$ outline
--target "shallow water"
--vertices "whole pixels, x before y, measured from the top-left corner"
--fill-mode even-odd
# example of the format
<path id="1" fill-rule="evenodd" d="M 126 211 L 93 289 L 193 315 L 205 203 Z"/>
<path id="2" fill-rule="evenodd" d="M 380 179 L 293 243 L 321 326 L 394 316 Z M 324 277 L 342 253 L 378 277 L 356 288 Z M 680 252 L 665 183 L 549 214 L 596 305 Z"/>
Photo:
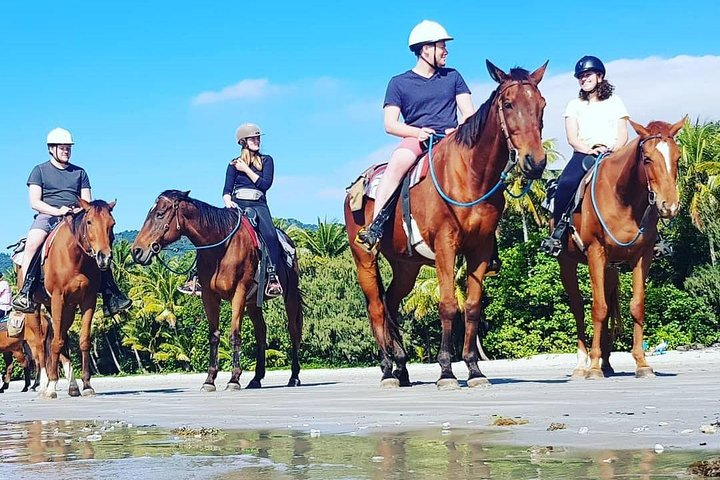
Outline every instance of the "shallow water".
<path id="1" fill-rule="evenodd" d="M 666 450 L 659 454 L 650 450 L 584 451 L 546 446 L 522 447 L 491 445 L 489 433 L 467 430 L 432 430 L 362 436 L 348 435 L 325 435 L 320 432 L 226 431 L 211 429 L 169 431 L 150 426 L 139 426 L 121 422 L 103 422 L 38 421 L 19 423 L 0 423 L 0 478 L 108 478 L 112 480 L 143 478 L 177 480 L 198 478 L 209 479 L 413 479 L 436 478 L 511 479 L 621 479 L 693 478 L 686 471 L 691 462 L 717 457 L 720 452 Z"/>

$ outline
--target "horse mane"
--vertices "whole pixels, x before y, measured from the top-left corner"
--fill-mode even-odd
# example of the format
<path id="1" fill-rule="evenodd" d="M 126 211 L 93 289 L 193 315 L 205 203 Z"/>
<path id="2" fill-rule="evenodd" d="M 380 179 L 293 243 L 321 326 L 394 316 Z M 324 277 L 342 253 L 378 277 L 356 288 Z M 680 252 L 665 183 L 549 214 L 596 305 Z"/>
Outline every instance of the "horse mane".
<path id="1" fill-rule="evenodd" d="M 655 134 L 663 135 L 667 135 L 669 131 L 672 126 L 671 124 L 663 121 L 653 121 L 648 124 L 646 128 L 651 135 L 657 135 Z"/>
<path id="2" fill-rule="evenodd" d="M 84 220 L 87 211 L 83 210 L 83 211 L 71 217 L 70 226 L 71 234 L 79 241 L 87 232 L 87 225 Z M 103 200 L 94 200 L 89 203 L 90 208 L 97 211 L 104 209 L 109 209 L 109 204 Z"/>
<path id="3" fill-rule="evenodd" d="M 491 93 L 489 98 L 485 101 L 475 113 L 469 117 L 463 124 L 458 127 L 455 137 L 456 142 L 469 148 L 473 147 L 480 138 L 484 130 L 491 107 L 502 85 L 500 85 Z M 530 72 L 520 67 L 513 67 L 509 73 L 510 81 L 529 81 L 534 83 L 530 77 Z"/>
<path id="4" fill-rule="evenodd" d="M 237 209 L 223 208 L 216 207 L 197 199 L 188 196 L 186 192 L 182 192 L 178 190 L 166 190 L 159 195 L 174 201 L 186 201 L 190 203 L 197 209 L 200 228 L 204 230 L 214 231 L 221 230 L 228 231 L 236 227 L 238 216 Z"/>

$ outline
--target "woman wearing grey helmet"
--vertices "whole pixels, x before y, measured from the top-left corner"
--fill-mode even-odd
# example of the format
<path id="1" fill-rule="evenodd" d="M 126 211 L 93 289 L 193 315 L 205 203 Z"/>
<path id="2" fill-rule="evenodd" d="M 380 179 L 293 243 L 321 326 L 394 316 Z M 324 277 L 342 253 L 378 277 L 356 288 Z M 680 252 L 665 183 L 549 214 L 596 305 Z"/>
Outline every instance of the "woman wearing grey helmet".
<path id="1" fill-rule="evenodd" d="M 605 78 L 606 70 L 602 61 L 594 56 L 583 56 L 576 64 L 574 74 L 579 83 L 580 89 L 577 97 L 569 102 L 563 114 L 567 139 L 574 152 L 558 180 L 554 201 L 553 216 L 555 229 L 549 238 L 543 241 L 541 249 L 555 256 L 562 250 L 562 240 L 567 229 L 570 214 L 568 210 L 578 187 L 587 170 L 593 165 L 599 155 L 616 151 L 625 145 L 628 138 L 627 127 L 628 111 L 619 96 L 614 94 L 614 86 Z"/>

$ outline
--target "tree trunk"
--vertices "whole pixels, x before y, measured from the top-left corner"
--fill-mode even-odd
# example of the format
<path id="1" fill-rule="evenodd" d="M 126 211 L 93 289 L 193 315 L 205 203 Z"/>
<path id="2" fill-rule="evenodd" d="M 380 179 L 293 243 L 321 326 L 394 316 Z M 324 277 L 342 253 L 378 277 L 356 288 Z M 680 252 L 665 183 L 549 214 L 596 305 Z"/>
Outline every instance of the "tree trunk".
<path id="1" fill-rule="evenodd" d="M 524 241 L 526 244 L 529 240 L 529 235 L 526 217 L 526 213 L 525 213 L 524 209 L 521 209 L 521 215 L 523 230 L 523 235 Z"/>
<path id="2" fill-rule="evenodd" d="M 103 333 L 112 358 L 118 372 L 122 374 L 123 372 L 121 367 L 118 361 L 111 343 L 108 336 L 107 337 L 107 333 Z"/>
<path id="3" fill-rule="evenodd" d="M 714 267 L 716 264 L 716 254 L 713 240 L 712 236 L 708 236 L 709 244 L 711 262 L 711 265 Z"/>
<path id="4" fill-rule="evenodd" d="M 148 373 L 146 369 L 144 367 L 141 361 L 138 350 L 133 346 L 132 349 L 133 351 L 140 370 L 143 374 L 147 374 Z"/>

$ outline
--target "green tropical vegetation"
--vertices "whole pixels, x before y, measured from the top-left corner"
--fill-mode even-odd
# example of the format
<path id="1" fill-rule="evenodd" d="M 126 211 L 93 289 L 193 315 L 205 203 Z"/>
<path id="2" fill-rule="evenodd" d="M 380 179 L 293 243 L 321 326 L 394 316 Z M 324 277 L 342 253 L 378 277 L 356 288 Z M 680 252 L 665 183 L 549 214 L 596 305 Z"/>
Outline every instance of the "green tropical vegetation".
<path id="1" fill-rule="evenodd" d="M 655 262 L 649 274 L 646 304 L 646 333 L 649 346 L 666 339 L 671 348 L 685 344 L 713 344 L 720 341 L 720 266 L 717 256 L 720 245 L 720 123 L 688 123 L 677 137 L 682 151 L 679 185 L 683 207 L 677 218 L 661 227 L 662 236 L 674 243 L 675 255 Z M 508 207 L 498 230 L 498 243 L 503 267 L 499 276 L 486 279 L 482 347 L 489 358 L 514 358 L 549 352 L 572 352 L 575 348 L 576 328 L 560 281 L 557 261 L 537 251 L 539 242 L 547 232 L 547 215 L 539 208 L 544 196 L 544 182 L 534 182 L 525 198 L 508 198 Z M 206 371 L 208 359 L 208 329 L 200 298 L 181 294 L 176 288 L 187 279 L 156 262 L 145 268 L 132 263 L 129 247 L 135 232 L 120 232 L 114 246 L 114 272 L 121 287 L 135 303 L 128 313 L 105 319 L 98 312 L 93 327 L 92 362 L 95 370 L 102 374 L 184 371 Z M 284 220 L 276 221 L 296 243 L 306 308 L 300 361 L 305 368 L 315 366 L 334 367 L 376 365 L 378 352 L 370 328 L 343 224 L 319 219 L 315 227 Z M 439 347 L 440 329 L 437 305 L 439 289 L 434 269 L 423 267 L 416 285 L 401 307 L 401 330 L 412 362 L 434 362 Z M 287 367 L 289 358 L 290 344 L 282 301 L 273 299 L 264 305 L 268 331 L 268 367 Z M 628 349 L 633 337 L 628 308 L 631 278 L 628 269 L 621 270 L 621 304 L 625 328 L 616 340 L 615 349 Z M 182 272 L 192 264 L 194 253 L 188 244 L 180 242 L 163 257 L 172 270 Z M 228 370 L 230 362 L 228 335 L 231 308 L 224 302 L 221 311 L 222 338 L 219 357 L 222 369 Z M 255 346 L 251 321 L 242 322 L 242 360 L 245 368 L 253 368 Z M 459 258 L 456 271 L 456 295 L 462 308 L 466 273 L 463 258 Z M 581 287 L 586 299 L 588 318 L 590 293 L 586 269 L 581 271 Z M 458 317 L 455 356 L 459 359 L 463 325 Z M 508 190 L 517 194 L 526 186 L 521 179 L 512 179 Z M 388 265 L 381 259 L 381 272 L 387 284 L 391 274 Z M 546 150 L 556 154 L 551 141 L 546 143 Z"/>

